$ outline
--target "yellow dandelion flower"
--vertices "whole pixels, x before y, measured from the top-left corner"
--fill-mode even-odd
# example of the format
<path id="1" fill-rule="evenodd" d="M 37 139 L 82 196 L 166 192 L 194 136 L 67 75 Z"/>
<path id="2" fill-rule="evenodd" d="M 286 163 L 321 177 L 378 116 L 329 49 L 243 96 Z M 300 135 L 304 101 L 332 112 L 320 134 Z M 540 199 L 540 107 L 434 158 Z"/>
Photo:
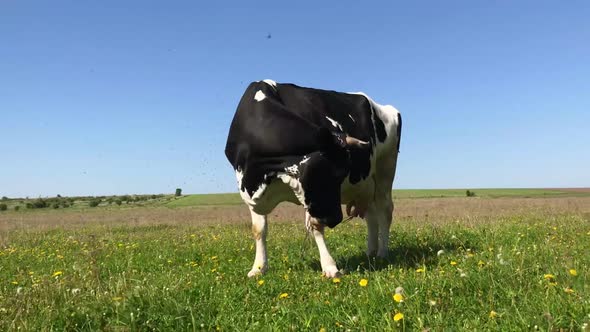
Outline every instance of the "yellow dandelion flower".
<path id="1" fill-rule="evenodd" d="M 574 269 L 570 269 L 569 272 L 570 275 L 573 276 L 577 276 L 578 274 L 576 270 Z"/>
<path id="2" fill-rule="evenodd" d="M 555 276 L 552 274 L 545 274 L 543 278 L 547 280 L 551 280 L 555 279 Z"/>
<path id="3" fill-rule="evenodd" d="M 393 318 L 395 322 L 402 320 L 404 317 L 403 313 L 399 312 L 395 314 Z"/>
<path id="4" fill-rule="evenodd" d="M 568 293 L 569 294 L 575 293 L 575 292 L 572 288 L 568 287 L 566 288 L 564 288 L 564 292 Z"/>
<path id="5" fill-rule="evenodd" d="M 326 332 L 326 329 L 323 327 L 319 329 L 319 332 Z"/>
<path id="6" fill-rule="evenodd" d="M 498 316 L 498 313 L 496 311 L 492 310 L 491 312 L 490 310 L 489 318 L 494 319 Z"/>
<path id="7" fill-rule="evenodd" d="M 332 281 L 334 283 L 340 283 L 341 281 L 341 279 L 336 277 L 337 278 L 333 278 Z"/>
<path id="8" fill-rule="evenodd" d="M 425 271 L 425 269 L 423 268 L 420 268 L 416 269 L 416 272 L 419 273 L 424 273 Z"/>
<path id="9" fill-rule="evenodd" d="M 63 272 L 61 271 L 55 271 L 52 275 L 52 277 L 57 277 L 63 274 Z"/>
<path id="10" fill-rule="evenodd" d="M 398 303 L 403 302 L 403 295 L 402 295 L 398 293 L 394 294 L 393 297 L 394 301 Z"/>
<path id="11" fill-rule="evenodd" d="M 11 283 L 14 285 L 18 285 L 19 284 L 18 281 L 12 281 Z"/>
<path id="12" fill-rule="evenodd" d="M 215 260 L 219 257 L 217 256 L 213 256 L 212 255 L 211 260 Z"/>
<path id="13" fill-rule="evenodd" d="M 359 281 L 359 285 L 362 287 L 366 287 L 368 283 L 368 280 L 366 279 L 362 279 Z"/>
<path id="14" fill-rule="evenodd" d="M 478 266 L 481 267 L 485 266 L 485 262 L 481 260 L 478 261 Z"/>
<path id="15" fill-rule="evenodd" d="M 262 286 L 264 284 L 264 280 L 259 280 L 258 283 L 258 285 Z"/>
<path id="16" fill-rule="evenodd" d="M 280 299 L 284 299 L 289 297 L 289 294 L 287 293 L 281 293 L 279 296 Z"/>
<path id="17" fill-rule="evenodd" d="M 457 265 L 457 262 L 455 261 L 451 261 L 450 264 L 450 265 L 454 266 Z"/>

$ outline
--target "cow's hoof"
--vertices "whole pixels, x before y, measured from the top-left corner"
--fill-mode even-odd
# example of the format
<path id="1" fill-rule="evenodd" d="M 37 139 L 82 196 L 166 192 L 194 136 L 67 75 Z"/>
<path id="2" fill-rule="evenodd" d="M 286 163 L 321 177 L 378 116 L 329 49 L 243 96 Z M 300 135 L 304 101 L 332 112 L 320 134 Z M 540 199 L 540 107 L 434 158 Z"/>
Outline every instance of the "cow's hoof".
<path id="1" fill-rule="evenodd" d="M 248 272 L 248 277 L 250 277 L 250 278 L 264 274 L 266 272 L 266 268 L 258 269 L 259 268 L 255 268 Z"/>
<path id="2" fill-rule="evenodd" d="M 327 268 L 323 271 L 323 274 L 325 277 L 332 278 L 340 277 L 342 275 L 336 266 L 332 266 Z"/>

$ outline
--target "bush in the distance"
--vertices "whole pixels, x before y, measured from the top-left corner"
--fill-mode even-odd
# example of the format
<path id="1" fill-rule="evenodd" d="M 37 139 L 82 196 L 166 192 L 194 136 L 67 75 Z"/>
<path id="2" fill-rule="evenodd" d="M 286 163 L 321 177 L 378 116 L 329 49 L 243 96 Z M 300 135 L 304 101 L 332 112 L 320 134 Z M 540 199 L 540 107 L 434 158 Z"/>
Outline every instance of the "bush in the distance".
<path id="1" fill-rule="evenodd" d="M 0 203 L 0 211 L 6 211 L 7 209 L 7 205 L 4 203 Z"/>
<path id="2" fill-rule="evenodd" d="M 94 199 L 90 201 L 89 202 L 89 206 L 92 207 L 96 207 L 100 204 L 101 200 L 99 199 Z"/>
<path id="3" fill-rule="evenodd" d="M 45 199 L 39 198 L 32 203 L 32 207 L 35 208 L 44 208 L 48 207 L 48 203 L 44 200 Z"/>

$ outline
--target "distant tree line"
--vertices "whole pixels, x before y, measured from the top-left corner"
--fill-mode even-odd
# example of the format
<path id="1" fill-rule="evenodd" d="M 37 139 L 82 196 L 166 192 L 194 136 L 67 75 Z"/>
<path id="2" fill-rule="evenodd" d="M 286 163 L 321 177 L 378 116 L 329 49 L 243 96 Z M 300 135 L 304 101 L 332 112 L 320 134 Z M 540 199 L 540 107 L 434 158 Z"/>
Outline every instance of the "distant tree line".
<path id="1" fill-rule="evenodd" d="M 72 207 L 73 205 L 80 206 L 96 207 L 100 205 L 117 205 L 139 203 L 151 200 L 160 199 L 167 196 L 163 194 L 139 195 L 88 196 L 68 197 L 63 197 L 59 194 L 55 197 L 31 199 L 10 199 L 4 195 L 0 201 L 0 211 L 6 211 L 8 208 L 8 202 L 17 203 L 13 206 L 15 211 L 19 211 L 22 206 L 28 209 L 40 209 L 51 208 L 55 209 Z"/>

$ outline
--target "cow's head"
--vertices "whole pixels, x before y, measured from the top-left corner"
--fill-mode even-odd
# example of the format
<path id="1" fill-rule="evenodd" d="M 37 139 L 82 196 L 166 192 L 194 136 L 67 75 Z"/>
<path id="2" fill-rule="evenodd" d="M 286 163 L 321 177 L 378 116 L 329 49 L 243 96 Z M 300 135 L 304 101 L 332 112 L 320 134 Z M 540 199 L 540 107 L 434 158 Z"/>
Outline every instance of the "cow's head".
<path id="1" fill-rule="evenodd" d="M 308 155 L 308 160 L 300 166 L 300 181 L 305 193 L 305 199 L 310 215 L 329 227 L 334 227 L 341 222 L 343 217 L 341 207 L 341 185 L 343 181 L 349 173 L 350 167 L 350 150 L 357 149 L 366 149 L 370 147 L 368 143 L 341 133 L 333 133 L 322 127 L 318 136 L 319 150 Z"/>

